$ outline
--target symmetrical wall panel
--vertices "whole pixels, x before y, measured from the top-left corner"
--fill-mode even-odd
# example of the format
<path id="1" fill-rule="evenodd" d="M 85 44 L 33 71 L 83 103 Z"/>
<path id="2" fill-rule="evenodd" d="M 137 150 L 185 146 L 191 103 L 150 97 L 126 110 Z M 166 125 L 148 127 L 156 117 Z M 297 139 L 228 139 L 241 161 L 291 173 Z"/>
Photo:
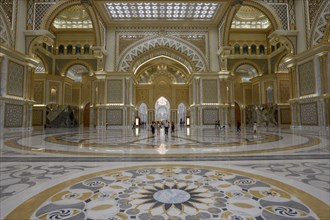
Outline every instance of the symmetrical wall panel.
<path id="1" fill-rule="evenodd" d="M 23 125 L 23 114 L 24 112 L 23 105 L 10 104 L 6 103 L 5 106 L 5 121 L 4 126 L 7 127 L 22 127 Z"/>
<path id="2" fill-rule="evenodd" d="M 311 103 L 308 103 L 300 104 L 300 114 L 301 124 L 304 125 L 318 125 L 318 110 L 317 103 L 315 102 Z"/>
<path id="3" fill-rule="evenodd" d="M 107 102 L 110 103 L 123 103 L 123 81 L 121 80 L 108 80 L 107 83 Z"/>
<path id="4" fill-rule="evenodd" d="M 299 81 L 300 95 L 302 96 L 307 95 L 314 94 L 316 90 L 316 83 L 314 71 L 314 66 L 313 61 L 308 61 L 310 62 L 307 62 L 298 66 L 299 76 Z"/>
<path id="5" fill-rule="evenodd" d="M 107 109 L 106 113 L 106 117 L 107 125 L 123 125 L 123 110 L 121 109 Z"/>
<path id="6" fill-rule="evenodd" d="M 202 114 L 203 112 L 203 125 L 214 125 L 216 120 L 218 120 L 218 109 L 203 109 Z"/>
<path id="7" fill-rule="evenodd" d="M 216 103 L 218 102 L 217 97 L 217 80 L 213 80 L 214 79 L 210 80 L 203 80 L 202 83 L 203 99 L 203 103 Z"/>
<path id="8" fill-rule="evenodd" d="M 11 61 L 10 61 L 8 65 L 8 69 L 7 88 L 7 94 L 10 95 L 21 97 L 23 97 L 24 81 L 24 66 L 15 62 Z"/>

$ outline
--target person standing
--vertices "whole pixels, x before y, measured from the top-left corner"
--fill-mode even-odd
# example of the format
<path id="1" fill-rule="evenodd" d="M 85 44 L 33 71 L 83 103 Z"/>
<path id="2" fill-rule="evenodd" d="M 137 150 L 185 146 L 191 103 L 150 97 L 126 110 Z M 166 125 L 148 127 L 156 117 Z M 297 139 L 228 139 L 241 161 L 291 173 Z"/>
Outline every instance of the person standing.
<path id="1" fill-rule="evenodd" d="M 170 123 L 166 120 L 164 124 L 165 132 L 165 134 L 168 134 L 169 124 Z"/>
<path id="2" fill-rule="evenodd" d="M 253 131 L 256 135 L 257 129 L 257 123 L 258 122 L 254 121 L 253 127 Z"/>
<path id="3" fill-rule="evenodd" d="M 237 132 L 240 132 L 241 131 L 241 127 L 240 129 L 241 125 L 240 120 L 237 120 Z"/>
<path id="4" fill-rule="evenodd" d="M 155 134 L 155 130 L 156 124 L 153 120 L 152 122 L 151 125 L 151 129 L 153 136 Z"/>
<path id="5" fill-rule="evenodd" d="M 171 133 L 174 133 L 175 127 L 175 125 L 173 121 L 171 124 Z"/>

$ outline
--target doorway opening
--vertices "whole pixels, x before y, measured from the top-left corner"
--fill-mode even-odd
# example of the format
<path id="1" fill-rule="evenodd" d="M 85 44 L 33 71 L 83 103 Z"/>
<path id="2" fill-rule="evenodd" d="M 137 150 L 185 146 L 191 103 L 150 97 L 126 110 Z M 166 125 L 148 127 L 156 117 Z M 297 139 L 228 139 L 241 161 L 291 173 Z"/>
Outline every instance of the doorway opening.
<path id="1" fill-rule="evenodd" d="M 158 121 L 162 121 L 166 120 L 170 121 L 170 104 L 168 100 L 164 97 L 162 96 L 156 101 L 155 106 L 155 120 Z"/>

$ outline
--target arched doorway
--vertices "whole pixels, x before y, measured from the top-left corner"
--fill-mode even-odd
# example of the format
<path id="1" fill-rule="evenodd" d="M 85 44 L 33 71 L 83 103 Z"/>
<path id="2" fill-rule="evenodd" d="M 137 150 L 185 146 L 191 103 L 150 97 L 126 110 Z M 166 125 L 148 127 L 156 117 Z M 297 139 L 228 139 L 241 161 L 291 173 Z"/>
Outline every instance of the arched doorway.
<path id="1" fill-rule="evenodd" d="M 89 127 L 90 121 L 90 103 L 87 103 L 84 108 L 83 115 L 83 123 L 84 127 Z"/>
<path id="2" fill-rule="evenodd" d="M 141 103 L 141 104 L 138 109 L 138 113 L 140 120 L 140 124 L 148 124 L 148 109 L 146 104 L 145 103 Z"/>
<path id="3" fill-rule="evenodd" d="M 185 123 L 187 113 L 186 115 L 186 113 L 187 109 L 184 103 L 180 103 L 178 106 L 178 121 L 180 125 L 184 125 Z"/>
<path id="4" fill-rule="evenodd" d="M 155 103 L 155 120 L 158 121 L 162 121 L 166 120 L 170 121 L 170 104 L 168 100 L 164 97 L 162 95 Z"/>

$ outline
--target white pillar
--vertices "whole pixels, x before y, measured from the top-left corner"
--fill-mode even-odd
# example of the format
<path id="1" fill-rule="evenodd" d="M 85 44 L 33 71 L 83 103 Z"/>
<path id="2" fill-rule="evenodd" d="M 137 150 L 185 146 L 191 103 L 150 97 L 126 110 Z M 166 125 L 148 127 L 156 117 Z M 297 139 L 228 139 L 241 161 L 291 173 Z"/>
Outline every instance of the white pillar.
<path id="1" fill-rule="evenodd" d="M 116 46 L 115 48 L 116 43 L 116 39 L 115 30 L 111 28 L 107 28 L 106 41 L 106 50 L 108 55 L 106 56 L 105 65 L 105 71 L 107 72 L 111 72 L 115 71 L 115 60 Z"/>
<path id="2" fill-rule="evenodd" d="M 297 37 L 297 53 L 299 53 L 306 50 L 307 48 L 306 29 L 304 11 L 305 13 L 304 6 L 304 2 L 306 1 L 295 1 L 295 6 L 296 24 L 296 30 L 300 32 L 299 33 Z"/>
<path id="3" fill-rule="evenodd" d="M 29 1 L 17 1 L 18 6 L 17 9 L 17 14 L 20 16 L 17 16 L 16 38 L 15 45 L 15 49 L 20 52 L 23 53 L 25 53 L 25 36 L 24 31 L 26 30 L 26 26 L 27 8 L 27 2 Z"/>
<path id="4" fill-rule="evenodd" d="M 216 72 L 220 70 L 218 54 L 218 32 L 216 27 L 211 29 L 210 28 L 209 35 L 209 44 L 210 52 L 209 50 L 210 58 L 210 70 Z"/>

